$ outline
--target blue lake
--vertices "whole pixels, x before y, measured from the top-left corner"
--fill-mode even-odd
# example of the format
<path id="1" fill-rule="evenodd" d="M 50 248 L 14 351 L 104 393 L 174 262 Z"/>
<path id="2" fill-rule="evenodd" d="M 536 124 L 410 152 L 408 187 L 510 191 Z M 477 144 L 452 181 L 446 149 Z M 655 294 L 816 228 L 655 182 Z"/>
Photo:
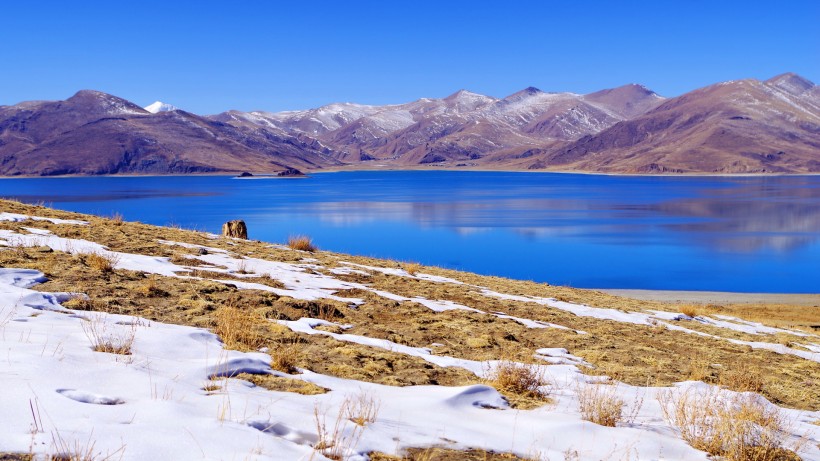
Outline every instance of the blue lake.
<path id="1" fill-rule="evenodd" d="M 290 235 L 309 234 L 321 249 L 380 257 L 576 287 L 814 293 L 820 291 L 820 176 L 778 177 L 630 177 L 537 173 L 421 171 L 315 173 L 308 179 L 238 179 L 216 176 L 159 177 L 101 177 L 0 179 L 0 196 L 31 202 L 43 202 L 57 208 L 109 216 L 118 211 L 128 220 L 218 232 L 223 222 L 232 219 L 245 219 L 253 239 L 282 243 Z"/>

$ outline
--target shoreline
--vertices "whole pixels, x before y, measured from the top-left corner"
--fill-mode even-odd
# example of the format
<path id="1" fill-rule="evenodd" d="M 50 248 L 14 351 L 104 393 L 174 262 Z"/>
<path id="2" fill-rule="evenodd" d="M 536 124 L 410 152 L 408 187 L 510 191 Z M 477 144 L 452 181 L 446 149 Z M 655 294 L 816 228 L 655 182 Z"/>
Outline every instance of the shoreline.
<path id="1" fill-rule="evenodd" d="M 661 290 L 635 289 L 596 289 L 596 290 L 612 295 L 647 301 L 653 301 L 677 303 L 720 304 L 782 304 L 812 307 L 820 307 L 820 293 L 756 293 L 709 291 Z"/>
<path id="2" fill-rule="evenodd" d="M 820 172 L 782 173 L 722 173 L 700 172 L 674 173 L 643 173 L 609 172 L 578 170 L 557 170 L 541 169 L 537 170 L 521 169 L 466 167 L 436 167 L 414 166 L 403 166 L 395 167 L 387 166 L 372 168 L 362 168 L 358 164 L 357 167 L 331 167 L 319 170 L 308 170 L 307 173 L 327 173 L 369 171 L 450 171 L 473 172 L 491 172 L 549 174 L 571 174 L 595 176 L 638 177 L 667 177 L 671 178 L 684 177 L 785 177 L 820 176 Z"/>
<path id="3" fill-rule="evenodd" d="M 464 167 L 387 166 L 368 168 L 358 165 L 349 167 L 331 167 L 304 171 L 304 178 L 312 174 L 350 172 L 368 172 L 387 171 L 391 172 L 414 171 L 447 171 L 470 172 L 526 173 L 537 174 L 570 174 L 596 176 L 633 177 L 698 178 L 745 178 L 768 177 L 811 177 L 820 176 L 820 172 L 782 173 L 721 173 L 699 172 L 675 173 L 648 173 L 606 172 L 578 170 L 537 170 L 497 168 Z M 32 179 L 102 177 L 176 177 L 199 176 L 227 176 L 232 177 L 242 172 L 226 172 L 182 173 L 150 173 L 144 174 L 134 173 L 112 174 L 72 174 L 43 176 L 39 175 L 0 175 L 0 179 Z M 269 173 L 254 173 L 255 175 L 272 175 Z"/>

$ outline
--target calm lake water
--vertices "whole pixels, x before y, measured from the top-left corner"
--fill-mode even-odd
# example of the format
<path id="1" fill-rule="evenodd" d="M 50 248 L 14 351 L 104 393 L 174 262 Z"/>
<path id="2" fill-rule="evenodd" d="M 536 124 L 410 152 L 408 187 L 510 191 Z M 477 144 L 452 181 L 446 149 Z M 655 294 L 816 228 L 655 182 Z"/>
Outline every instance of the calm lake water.
<path id="1" fill-rule="evenodd" d="M 123 214 L 126 219 L 219 232 L 222 223 L 231 219 L 245 219 L 251 238 L 282 243 L 291 234 L 309 234 L 321 249 L 409 261 L 483 273 L 578 287 L 733 291 L 746 292 L 820 292 L 820 177 L 626 177 L 536 173 L 415 171 L 411 172 L 351 172 L 315 174 L 306 179 L 239 179 L 209 176 L 167 177 L 111 177 L 0 179 L 0 196 L 45 203 L 57 208 L 104 215 Z"/>

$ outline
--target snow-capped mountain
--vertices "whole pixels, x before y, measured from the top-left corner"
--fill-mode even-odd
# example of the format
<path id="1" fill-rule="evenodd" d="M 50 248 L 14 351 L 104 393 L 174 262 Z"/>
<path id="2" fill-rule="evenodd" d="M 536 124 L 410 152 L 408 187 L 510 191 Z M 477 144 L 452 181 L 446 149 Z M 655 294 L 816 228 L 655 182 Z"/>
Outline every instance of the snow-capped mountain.
<path id="1" fill-rule="evenodd" d="M 313 138 L 334 150 L 336 157 L 344 161 L 387 160 L 408 164 L 448 161 L 474 161 L 488 154 L 505 149 L 540 145 L 545 142 L 575 140 L 585 135 L 597 133 L 632 115 L 650 109 L 664 100 L 651 91 L 636 91 L 629 86 L 610 90 L 612 96 L 593 94 L 587 96 L 570 93 L 547 93 L 531 87 L 501 99 L 462 90 L 442 99 L 425 98 L 405 104 L 381 106 L 370 106 L 347 103 L 332 104 L 315 109 L 277 113 L 232 111 L 215 116 L 218 120 L 242 126 L 256 125 L 276 130 L 281 133 L 297 133 Z"/>
<path id="2" fill-rule="evenodd" d="M 586 94 L 544 92 L 531 86 L 501 99 L 462 90 L 443 98 L 423 98 L 409 103 L 379 106 L 340 102 L 312 109 L 274 113 L 230 111 L 203 118 L 158 101 L 144 108 L 112 95 L 85 89 L 63 102 L 34 101 L 0 107 L 0 174 L 106 174 L 132 172 L 280 171 L 291 168 L 312 170 L 371 162 L 369 167 L 416 167 L 423 164 L 449 168 L 526 169 L 643 173 L 795 173 L 820 172 L 820 89 L 809 80 L 789 72 L 764 81 L 749 79 L 717 83 L 667 100 L 641 85 L 631 84 Z"/>
<path id="3" fill-rule="evenodd" d="M 155 102 L 145 107 L 143 109 L 153 114 L 161 112 L 166 112 L 178 110 L 177 107 L 170 104 L 164 103 L 160 101 L 155 101 Z"/>
<path id="4" fill-rule="evenodd" d="M 820 89 L 810 81 L 790 72 L 765 81 L 750 79 L 715 84 L 667 100 L 641 85 L 631 84 L 587 94 L 551 93 L 530 87 L 500 99 L 462 90 L 442 99 L 422 99 L 406 104 L 380 106 L 333 104 L 316 109 L 269 114 L 232 112 L 218 116 L 223 121 L 241 126 L 264 126 L 283 134 L 295 133 L 313 139 L 330 149 L 335 157 L 346 163 L 375 160 L 398 167 L 425 164 L 447 167 L 479 166 L 483 168 L 548 169 L 645 173 L 705 172 L 721 173 L 820 172 Z"/>
<path id="5" fill-rule="evenodd" d="M 303 141 L 288 135 L 274 134 L 262 129 L 249 131 L 182 111 L 167 111 L 154 114 L 126 100 L 98 91 L 83 90 L 63 101 L 40 101 L 0 107 L 0 175 L 36 175 L 146 173 L 155 174 L 220 172 L 245 172 L 276 173 L 294 168 L 301 170 L 339 164 L 310 139 Z"/>
<path id="6" fill-rule="evenodd" d="M 649 173 L 678 172 L 745 173 L 787 173 L 820 171 L 820 110 L 813 83 L 794 74 L 785 74 L 765 81 L 747 79 L 714 84 L 668 100 L 651 110 L 593 135 L 584 137 L 546 153 L 537 166 L 563 165 L 582 170 Z"/>

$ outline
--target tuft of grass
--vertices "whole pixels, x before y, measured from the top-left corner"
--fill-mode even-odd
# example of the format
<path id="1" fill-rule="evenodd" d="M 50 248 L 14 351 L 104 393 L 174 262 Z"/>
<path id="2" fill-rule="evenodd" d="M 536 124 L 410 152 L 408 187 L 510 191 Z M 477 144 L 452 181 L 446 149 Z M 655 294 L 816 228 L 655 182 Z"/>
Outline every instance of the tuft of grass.
<path id="1" fill-rule="evenodd" d="M 105 301 L 84 296 L 76 296 L 61 303 L 63 307 L 74 310 L 91 311 L 106 311 L 108 308 L 108 303 Z"/>
<path id="2" fill-rule="evenodd" d="M 502 393 L 509 394 L 528 400 L 533 400 L 543 402 L 548 402 L 548 393 L 546 389 L 547 382 L 543 374 L 543 369 L 535 366 L 518 363 L 508 360 L 500 361 L 490 375 L 490 384 Z"/>
<path id="3" fill-rule="evenodd" d="M 280 344 L 270 353 L 271 359 L 271 368 L 275 370 L 290 374 L 296 372 L 296 365 L 299 355 L 299 350 L 295 344 Z"/>
<path id="4" fill-rule="evenodd" d="M 611 427 L 615 427 L 624 417 L 623 409 L 625 402 L 616 395 L 616 387 L 612 385 L 588 384 L 579 386 L 576 392 L 578 399 L 582 419 L 604 426 Z"/>
<path id="5" fill-rule="evenodd" d="M 342 404 L 342 410 L 348 420 L 359 426 L 364 426 L 375 422 L 381 405 L 380 399 L 371 394 L 362 392 L 353 396 L 348 396 Z"/>
<path id="6" fill-rule="evenodd" d="M 51 452 L 48 456 L 48 461 L 106 461 L 121 460 L 125 451 L 125 445 L 112 452 L 108 452 L 104 453 L 96 449 L 96 441 L 92 439 L 92 433 L 87 441 L 83 442 L 79 440 L 69 441 L 63 438 L 58 431 L 52 432 Z"/>
<path id="7" fill-rule="evenodd" d="M 31 453 L 16 453 L 0 452 L 0 461 L 33 461 L 34 457 Z"/>
<path id="8" fill-rule="evenodd" d="M 729 461 L 774 461 L 798 459 L 797 452 L 801 448 L 800 443 L 789 445 L 790 423 L 778 408 L 770 404 L 760 396 L 752 393 L 740 394 L 728 394 L 718 388 L 711 387 L 706 390 L 689 390 L 677 393 L 670 391 L 659 394 L 658 398 L 666 421 L 678 430 L 685 441 L 692 447 Z"/>
<path id="9" fill-rule="evenodd" d="M 157 278 L 153 276 L 149 276 L 143 284 L 139 287 L 138 292 L 143 295 L 149 297 L 164 297 L 170 294 L 166 291 L 161 289 L 157 283 Z"/>
<path id="10" fill-rule="evenodd" d="M 421 268 L 422 266 L 418 263 L 413 262 L 403 263 L 402 267 L 407 273 L 411 275 L 415 275 Z"/>
<path id="11" fill-rule="evenodd" d="M 711 363 L 706 359 L 691 357 L 687 367 L 688 373 L 687 380 L 695 381 L 712 382 L 714 381 L 714 374 Z"/>
<path id="12" fill-rule="evenodd" d="M 221 390 L 222 386 L 213 381 L 209 381 L 204 384 L 203 385 L 201 389 L 208 394 L 211 394 Z"/>
<path id="13" fill-rule="evenodd" d="M 236 273 L 241 274 L 247 274 L 249 273 L 248 268 L 247 261 L 243 258 L 240 257 L 239 261 L 237 262 L 236 269 Z"/>
<path id="14" fill-rule="evenodd" d="M 406 450 L 406 454 L 402 456 L 393 456 L 378 452 L 372 452 L 367 455 L 371 461 L 451 461 L 455 460 L 462 461 L 512 461 L 516 460 L 525 461 L 533 461 L 547 459 L 539 455 L 532 457 L 523 458 L 511 453 L 501 453 L 477 449 L 461 450 L 450 449 L 441 447 L 428 447 L 424 448 L 411 448 Z M 571 457 L 565 454 L 564 461 L 579 459 L 576 457 Z"/>
<path id="15" fill-rule="evenodd" d="M 483 335 L 481 336 L 474 336 L 468 337 L 465 341 L 465 346 L 472 348 L 485 348 L 492 347 L 495 343 L 491 337 L 487 335 Z"/>
<path id="16" fill-rule="evenodd" d="M 307 236 L 301 235 L 297 235 L 295 236 L 290 236 L 288 239 L 287 246 L 291 248 L 291 249 L 310 252 L 314 252 L 318 249 L 313 243 L 311 238 Z"/>
<path id="17" fill-rule="evenodd" d="M 350 430 L 345 430 L 348 422 L 346 406 L 349 405 L 349 399 L 345 399 L 335 420 L 328 425 L 327 412 L 321 412 L 318 405 L 314 407 L 314 419 L 319 439 L 313 447 L 315 451 L 332 460 L 337 461 L 344 459 L 348 456 L 350 451 L 357 445 L 363 432 L 364 427 L 354 423 Z"/>
<path id="18" fill-rule="evenodd" d="M 266 323 L 265 319 L 248 308 L 242 308 L 231 305 L 224 305 L 214 311 L 214 316 L 216 324 L 215 333 L 220 336 L 226 348 L 238 350 L 255 350 L 263 345 L 264 339 L 258 330 L 259 323 Z"/>
<path id="19" fill-rule="evenodd" d="M 97 352 L 103 352 L 124 355 L 131 355 L 132 351 L 132 346 L 135 339 L 137 323 L 132 323 L 129 325 L 117 325 L 116 327 L 107 323 L 102 315 L 98 315 L 83 319 L 82 328 L 86 336 L 92 344 L 92 349 Z"/>
<path id="20" fill-rule="evenodd" d="M 720 374 L 718 384 L 728 389 L 739 392 L 750 392 L 761 393 L 764 389 L 764 382 L 760 374 L 760 370 L 753 367 L 748 364 L 741 361 L 737 361 L 729 368 Z"/>
<path id="21" fill-rule="evenodd" d="M 90 252 L 81 254 L 80 257 L 85 265 L 94 270 L 105 273 L 112 272 L 119 261 L 119 256 L 113 253 Z"/>
<path id="22" fill-rule="evenodd" d="M 697 317 L 700 313 L 700 307 L 696 305 L 690 304 L 685 305 L 680 305 L 679 309 L 681 313 L 689 317 L 693 318 Z"/>
<path id="23" fill-rule="evenodd" d="M 330 390 L 310 382 L 292 378 L 265 374 L 262 375 L 258 374 L 239 373 L 233 378 L 245 380 L 266 389 L 281 392 L 290 392 L 305 395 L 317 395 L 326 393 Z"/>
<path id="24" fill-rule="evenodd" d="M 120 212 L 116 212 L 111 216 L 110 220 L 113 225 L 117 226 L 121 226 L 123 224 L 124 220 L 123 216 Z"/>

